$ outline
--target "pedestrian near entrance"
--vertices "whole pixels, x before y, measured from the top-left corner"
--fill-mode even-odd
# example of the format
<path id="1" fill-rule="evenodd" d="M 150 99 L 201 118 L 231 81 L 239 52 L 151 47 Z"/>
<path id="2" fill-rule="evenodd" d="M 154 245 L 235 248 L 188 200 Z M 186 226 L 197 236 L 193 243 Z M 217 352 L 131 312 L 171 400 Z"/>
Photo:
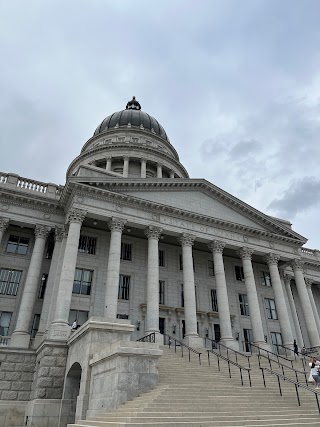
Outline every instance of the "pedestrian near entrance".
<path id="1" fill-rule="evenodd" d="M 311 374 L 314 380 L 316 385 L 316 389 L 320 389 L 320 373 L 319 371 L 320 367 L 320 363 L 317 359 L 313 357 L 310 362 L 309 365 L 309 366 L 311 369 Z"/>
<path id="2" fill-rule="evenodd" d="M 294 352 L 297 356 L 299 354 L 298 347 L 296 340 L 294 340 L 293 344 Z"/>

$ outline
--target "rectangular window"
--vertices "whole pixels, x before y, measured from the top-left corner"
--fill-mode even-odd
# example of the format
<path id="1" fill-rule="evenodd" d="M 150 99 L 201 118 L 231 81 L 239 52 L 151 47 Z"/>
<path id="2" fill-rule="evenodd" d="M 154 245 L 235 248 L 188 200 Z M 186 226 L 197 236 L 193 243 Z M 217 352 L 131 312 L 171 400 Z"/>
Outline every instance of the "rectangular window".
<path id="1" fill-rule="evenodd" d="M 11 253 L 23 255 L 26 255 L 28 248 L 29 242 L 29 238 L 27 238 L 19 236 L 10 235 L 7 245 L 6 252 Z"/>
<path id="2" fill-rule="evenodd" d="M 260 272 L 260 284 L 262 285 L 271 287 L 272 286 L 270 274 L 269 272 L 261 271 Z"/>
<path id="3" fill-rule="evenodd" d="M 249 308 L 247 299 L 247 295 L 245 294 L 239 294 L 239 298 L 240 308 L 241 315 L 245 316 L 249 316 Z"/>
<path id="4" fill-rule="evenodd" d="M 183 269 L 183 261 L 182 254 L 180 254 L 179 257 L 179 267 L 182 272 Z"/>
<path id="5" fill-rule="evenodd" d="M 39 290 L 38 297 L 39 299 L 43 299 L 45 294 L 48 277 L 48 274 L 42 274 L 42 276 Z"/>
<path id="6" fill-rule="evenodd" d="M 39 328 L 40 318 L 40 314 L 35 314 L 33 319 L 31 333 L 31 338 L 35 338 L 35 337 L 37 333 Z"/>
<path id="7" fill-rule="evenodd" d="M 281 353 L 282 345 L 282 337 L 281 333 L 273 332 L 270 333 L 271 337 L 272 347 L 272 352 L 276 354 L 280 354 Z"/>
<path id="8" fill-rule="evenodd" d="M 267 318 L 269 319 L 276 320 L 278 319 L 275 302 L 274 299 L 271 299 L 265 298 L 265 305 L 267 313 Z"/>
<path id="9" fill-rule="evenodd" d="M 120 275 L 119 278 L 119 282 L 118 299 L 127 300 L 129 300 L 130 288 L 130 276 Z"/>
<path id="10" fill-rule="evenodd" d="M 17 294 L 18 289 L 21 277 L 22 271 L 17 270 L 5 269 L 0 269 L 0 294 L 16 296 Z"/>
<path id="11" fill-rule="evenodd" d="M 235 270 L 236 280 L 240 281 L 244 281 L 244 274 L 243 267 L 237 266 L 235 266 Z"/>
<path id="12" fill-rule="evenodd" d="M 211 289 L 211 301 L 212 311 L 214 312 L 218 312 L 218 306 L 216 290 L 215 289 Z"/>
<path id="13" fill-rule="evenodd" d="M 164 250 L 159 250 L 159 265 L 160 267 L 164 267 L 165 265 L 165 255 Z"/>
<path id="14" fill-rule="evenodd" d="M 74 321 L 76 321 L 78 326 L 82 326 L 88 319 L 88 311 L 74 310 L 70 310 L 69 314 L 69 318 L 68 323 L 69 321 L 69 325 L 72 325 Z"/>
<path id="15" fill-rule="evenodd" d="M 0 336 L 7 336 L 8 334 L 9 329 L 11 320 L 12 313 L 3 311 L 4 312 L 0 312 Z"/>
<path id="16" fill-rule="evenodd" d="M 181 307 L 184 307 L 184 287 L 182 283 L 180 286 L 180 295 L 181 303 Z"/>
<path id="17" fill-rule="evenodd" d="M 96 253 L 96 245 L 97 239 L 93 237 L 88 236 L 80 235 L 78 250 L 79 253 L 90 254 L 95 255 Z"/>
<path id="18" fill-rule="evenodd" d="M 209 276 L 214 276 L 214 267 L 213 260 L 208 260 L 208 268 Z"/>
<path id="19" fill-rule="evenodd" d="M 93 271 L 91 270 L 82 269 L 76 268 L 75 273 L 73 287 L 73 293 L 78 294 L 86 295 L 90 295 L 91 291 L 91 287 L 92 281 Z"/>
<path id="20" fill-rule="evenodd" d="M 127 260 L 131 261 L 132 259 L 132 257 L 131 244 L 121 243 L 121 259 L 123 260 Z"/>
<path id="21" fill-rule="evenodd" d="M 165 303 L 165 281 L 160 280 L 159 283 L 159 304 L 160 304 L 164 305 Z"/>

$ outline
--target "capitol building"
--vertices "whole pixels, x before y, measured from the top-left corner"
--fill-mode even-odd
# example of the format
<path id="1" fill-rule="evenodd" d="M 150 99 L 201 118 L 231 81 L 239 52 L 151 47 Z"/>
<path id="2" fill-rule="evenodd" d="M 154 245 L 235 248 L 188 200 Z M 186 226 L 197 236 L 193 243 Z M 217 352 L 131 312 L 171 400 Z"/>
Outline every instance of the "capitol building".
<path id="1" fill-rule="evenodd" d="M 131 375 L 139 375 L 139 393 L 153 389 L 158 383 L 157 364 L 168 335 L 195 349 L 203 348 L 205 338 L 220 342 L 234 350 L 249 352 L 252 345 L 277 353 L 284 347 L 292 348 L 295 339 L 299 348 L 320 346 L 320 291 L 320 251 L 306 248 L 307 239 L 295 232 L 289 221 L 264 214 L 204 179 L 190 178 L 165 130 L 157 120 L 142 110 L 134 96 L 124 110 L 113 113 L 101 122 L 67 170 L 65 186 L 43 182 L 0 171 L 0 415 L 17 413 L 22 423 L 4 425 L 62 427 L 132 398 L 137 392 L 130 389 Z M 136 342 L 140 338 L 153 333 L 154 343 Z M 127 389 L 120 394 L 120 378 L 127 378 Z M 134 361 L 130 369 L 120 362 L 124 356 Z"/>

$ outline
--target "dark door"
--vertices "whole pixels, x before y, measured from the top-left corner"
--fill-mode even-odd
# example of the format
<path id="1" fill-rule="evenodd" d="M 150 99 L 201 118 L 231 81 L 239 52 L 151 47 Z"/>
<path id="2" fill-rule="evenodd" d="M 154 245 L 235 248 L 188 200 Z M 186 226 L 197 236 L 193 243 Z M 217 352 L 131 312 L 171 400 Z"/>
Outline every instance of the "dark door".
<path id="1" fill-rule="evenodd" d="M 218 324 L 214 324 L 214 340 L 218 342 L 220 341 L 221 336 L 220 329 L 220 325 Z"/>
<path id="2" fill-rule="evenodd" d="M 251 344 L 253 340 L 252 330 L 250 329 L 243 329 L 244 339 L 244 351 L 249 352 L 251 352 Z"/>
<path id="3" fill-rule="evenodd" d="M 185 320 L 182 320 L 182 338 L 186 337 L 185 336 Z"/>
<path id="4" fill-rule="evenodd" d="M 164 334 L 165 332 L 165 318 L 161 318 L 160 316 L 159 321 L 159 330 L 161 334 Z"/>

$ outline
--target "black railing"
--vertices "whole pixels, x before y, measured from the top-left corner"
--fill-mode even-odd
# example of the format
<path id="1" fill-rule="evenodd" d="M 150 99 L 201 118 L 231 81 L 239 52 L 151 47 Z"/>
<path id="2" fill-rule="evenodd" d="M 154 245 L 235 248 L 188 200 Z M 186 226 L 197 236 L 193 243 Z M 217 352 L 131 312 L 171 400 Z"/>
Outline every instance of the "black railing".
<path id="1" fill-rule="evenodd" d="M 291 363 L 292 368 L 293 368 L 293 364 L 292 360 L 288 359 L 287 358 L 276 353 L 274 353 L 270 351 L 260 347 L 250 342 L 243 341 L 244 344 L 246 345 L 250 345 L 251 350 L 251 354 L 253 354 L 252 350 L 252 346 L 253 347 L 259 350 L 258 351 L 257 353 L 260 355 L 262 351 L 262 354 L 266 354 L 274 356 L 277 360 L 279 364 L 280 363 L 279 360 L 282 359 L 286 361 Z"/>
<path id="2" fill-rule="evenodd" d="M 252 387 L 251 376 L 251 368 L 248 368 L 241 365 L 236 362 L 233 361 L 217 352 L 213 350 L 207 350 L 208 356 L 208 364 L 211 365 L 210 357 L 210 353 L 216 356 L 217 358 L 217 364 L 219 372 L 220 370 L 220 359 L 221 359 L 226 362 L 227 362 L 228 365 L 229 377 L 232 378 L 231 370 L 231 366 L 230 365 L 236 366 L 239 370 L 241 382 L 242 387 L 244 384 L 242 371 L 246 371 L 248 374 L 248 378 L 250 387 Z"/>
<path id="3" fill-rule="evenodd" d="M 304 377 L 305 382 L 308 386 L 308 382 L 307 375 L 309 376 L 309 372 L 297 370 L 298 369 L 293 368 L 292 364 L 291 362 L 291 366 L 288 366 L 284 364 L 274 360 L 270 358 L 269 353 L 267 356 L 263 354 L 258 354 L 259 366 L 259 368 L 262 368 L 261 363 L 261 358 L 264 358 L 268 360 L 268 363 L 271 370 L 273 370 L 272 367 L 272 363 L 276 363 L 281 370 L 283 376 L 285 375 L 284 370 L 287 369 L 294 373 L 296 378 L 296 381 L 299 382 L 298 374 L 302 374 Z"/>
<path id="4" fill-rule="evenodd" d="M 310 387 L 293 380 L 268 368 L 264 367 L 260 367 L 262 374 L 264 386 L 266 388 L 265 375 L 264 371 L 266 371 L 273 375 L 277 377 L 280 395 L 282 396 L 282 390 L 281 386 L 280 379 L 289 383 L 293 384 L 295 387 L 298 404 L 300 406 L 301 406 L 301 402 L 299 394 L 299 389 L 303 389 L 312 393 L 314 393 L 316 400 L 319 413 L 320 415 L 320 407 L 319 403 L 318 392 Z"/>
<path id="5" fill-rule="evenodd" d="M 301 349 L 301 353 L 304 355 L 311 355 L 309 356 L 317 354 L 320 352 L 320 346 L 313 346 L 315 347 L 305 348 Z"/>
<path id="6" fill-rule="evenodd" d="M 182 357 L 184 356 L 184 352 L 188 351 L 188 355 L 189 363 L 191 360 L 191 353 L 197 354 L 198 356 L 199 363 L 201 366 L 201 355 L 202 353 L 186 345 L 186 344 L 179 340 L 169 335 L 165 334 L 163 334 L 164 338 L 164 344 L 169 346 L 169 348 L 174 347 L 175 352 L 177 352 L 177 348 L 180 348 Z"/>
<path id="7" fill-rule="evenodd" d="M 212 350 L 217 349 L 219 350 L 219 354 L 221 355 L 221 348 L 226 350 L 226 354 L 228 359 L 230 359 L 229 354 L 230 353 L 235 355 L 235 358 L 237 364 L 238 362 L 238 356 L 239 358 L 241 357 L 246 359 L 246 363 L 248 364 L 248 368 L 250 368 L 250 358 L 251 356 L 246 355 L 242 353 L 230 348 L 218 341 L 213 340 L 207 337 L 205 339 L 205 345 L 207 348 L 207 342 L 209 343 Z"/>
<path id="8" fill-rule="evenodd" d="M 155 334 L 154 332 L 141 338 L 136 341 L 140 342 L 144 342 L 155 343 Z"/>
<path id="9" fill-rule="evenodd" d="M 295 361 L 300 360 L 304 369 L 306 369 L 306 365 L 308 362 L 304 354 L 298 351 L 297 353 L 291 348 L 279 344 L 279 346 L 283 348 L 285 350 L 285 354 L 288 359 L 288 354 L 294 357 Z"/>

